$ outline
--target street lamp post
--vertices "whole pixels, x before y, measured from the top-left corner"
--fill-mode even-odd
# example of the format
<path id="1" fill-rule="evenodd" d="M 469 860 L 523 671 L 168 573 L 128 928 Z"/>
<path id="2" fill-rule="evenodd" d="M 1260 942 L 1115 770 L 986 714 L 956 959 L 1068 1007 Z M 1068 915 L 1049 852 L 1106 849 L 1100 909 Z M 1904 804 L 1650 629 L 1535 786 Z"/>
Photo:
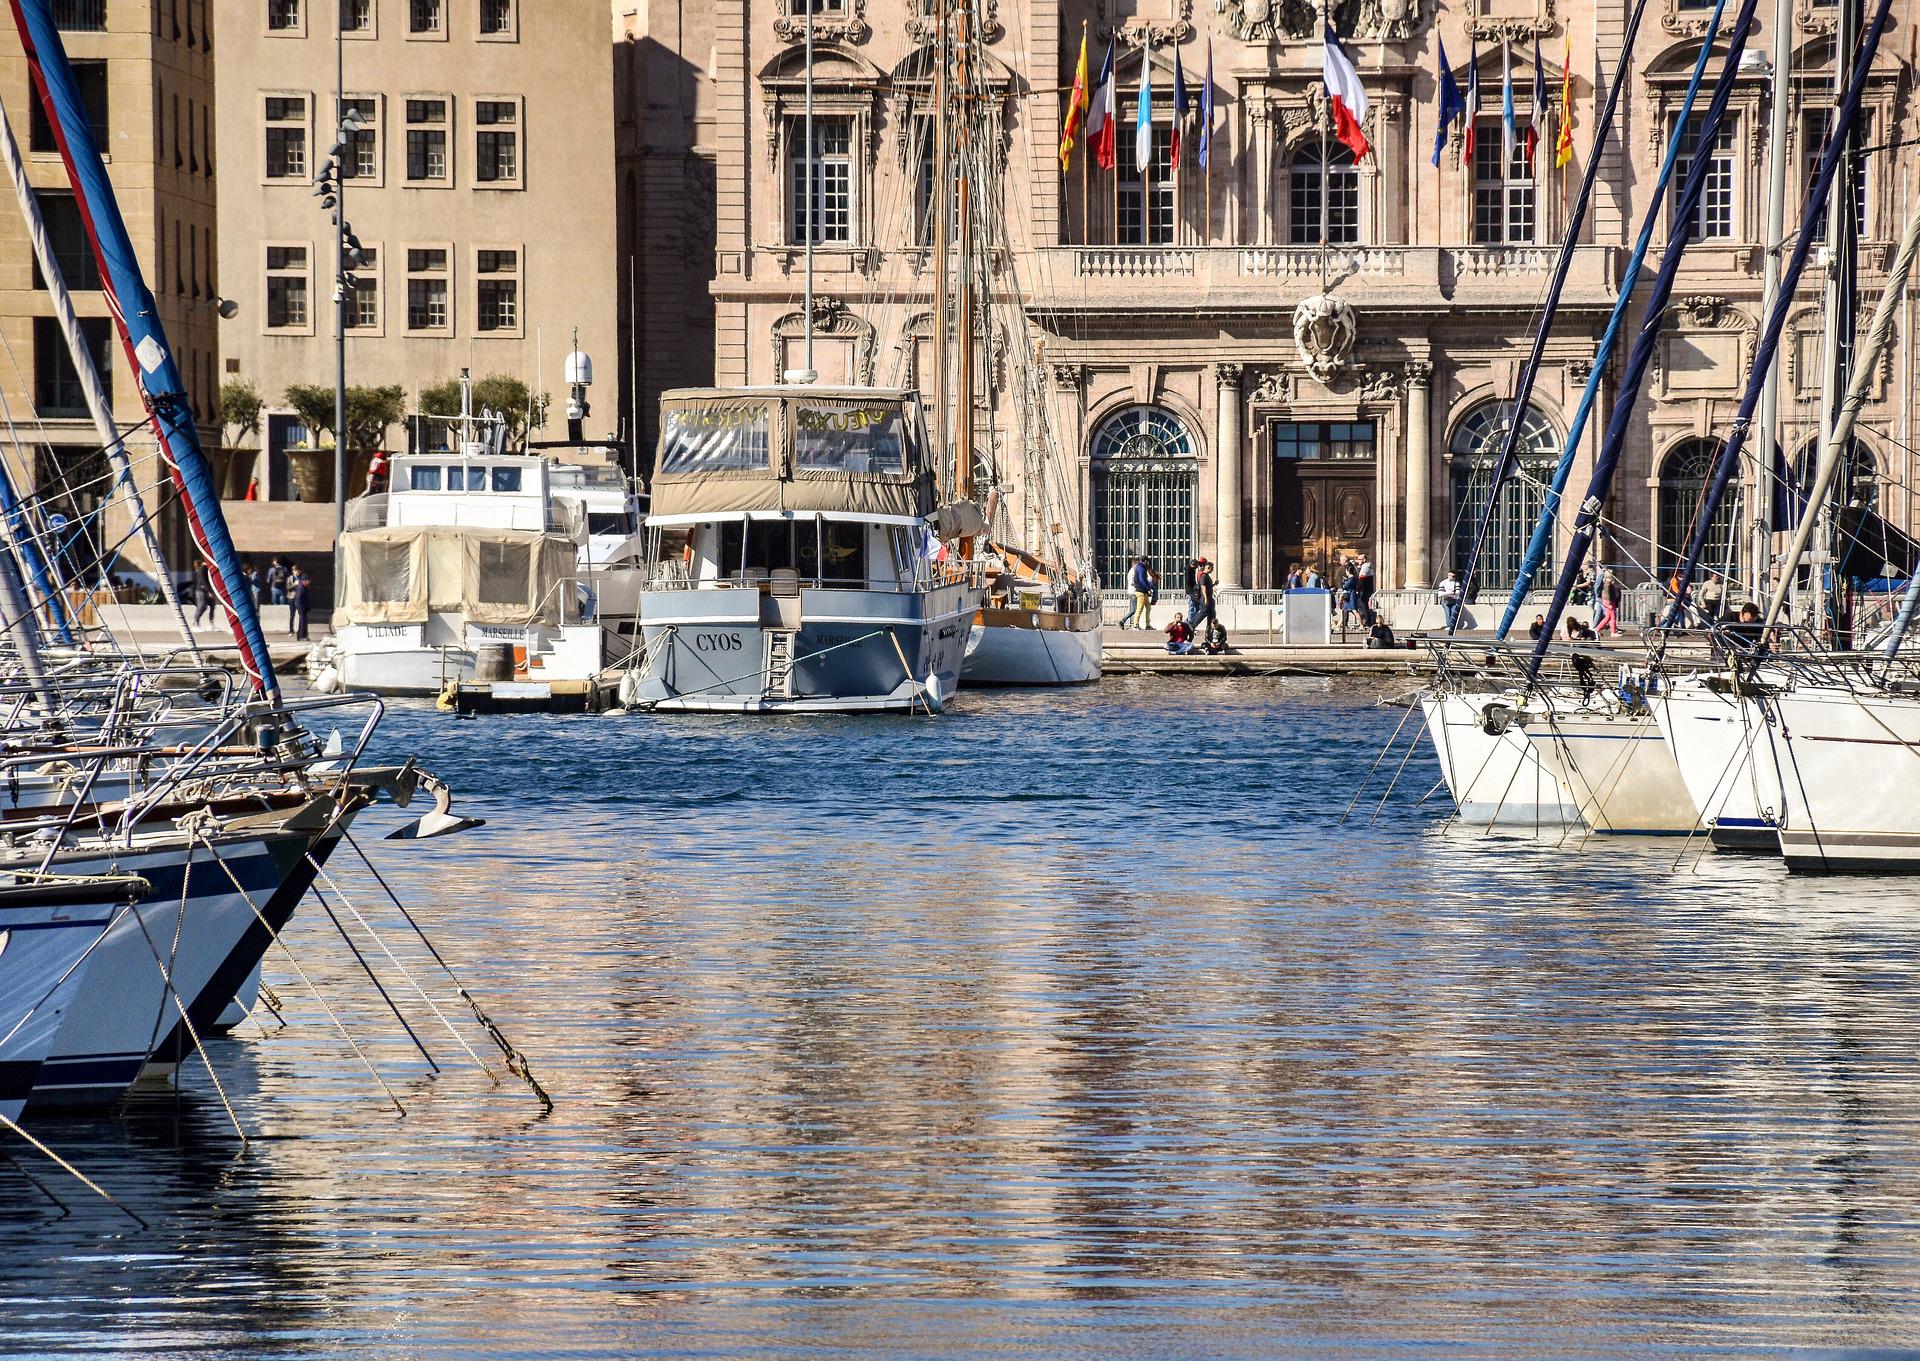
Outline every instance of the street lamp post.
<path id="1" fill-rule="evenodd" d="M 364 253 L 344 214 L 344 185 L 347 156 L 356 152 L 355 135 L 365 122 L 358 110 L 345 107 L 344 57 L 347 10 L 352 0 L 338 0 L 336 35 L 336 137 L 316 179 L 315 195 L 321 198 L 323 208 L 329 210 L 335 231 L 335 276 L 333 296 L 335 315 L 335 449 L 334 454 L 336 535 L 344 529 L 347 473 L 346 454 L 346 337 L 350 304 L 358 282 L 353 267 L 364 263 Z"/>

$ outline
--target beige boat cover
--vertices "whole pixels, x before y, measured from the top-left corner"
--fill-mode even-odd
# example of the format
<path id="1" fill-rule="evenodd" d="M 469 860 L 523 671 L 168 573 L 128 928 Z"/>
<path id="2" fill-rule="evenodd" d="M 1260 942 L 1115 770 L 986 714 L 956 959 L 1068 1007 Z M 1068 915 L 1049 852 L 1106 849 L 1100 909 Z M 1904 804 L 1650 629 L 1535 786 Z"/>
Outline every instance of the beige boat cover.
<path id="1" fill-rule="evenodd" d="M 577 618 L 577 546 L 563 535 L 494 529 L 423 526 L 352 531 L 341 537 L 336 557 L 337 605 L 332 619 L 336 627 L 348 624 L 424 623 L 430 612 L 461 613 L 473 622 L 502 625 L 563 624 Z"/>
<path id="2" fill-rule="evenodd" d="M 793 395 L 715 391 L 665 394 L 650 508 L 655 516 L 789 510 L 921 517 L 930 510 L 931 476 L 921 465 L 902 394 L 889 391 L 856 392 L 821 390 Z"/>

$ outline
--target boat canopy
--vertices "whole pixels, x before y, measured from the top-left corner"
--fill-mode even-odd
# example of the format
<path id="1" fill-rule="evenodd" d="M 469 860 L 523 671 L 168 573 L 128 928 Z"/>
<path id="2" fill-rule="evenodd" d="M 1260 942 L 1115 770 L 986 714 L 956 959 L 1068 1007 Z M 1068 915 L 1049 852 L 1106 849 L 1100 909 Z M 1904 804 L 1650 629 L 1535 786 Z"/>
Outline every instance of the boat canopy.
<path id="1" fill-rule="evenodd" d="M 918 435 L 917 398 L 901 389 L 792 388 L 676 390 L 663 395 L 651 508 L 654 517 L 749 511 L 839 512 L 870 516 L 921 517 L 931 510 L 933 482 Z"/>
<path id="2" fill-rule="evenodd" d="M 337 570 L 340 602 L 333 615 L 334 625 L 424 623 L 431 612 L 464 614 L 471 622 L 500 625 L 565 624 L 577 616 L 577 546 L 568 536 L 471 527 L 421 526 L 373 529 L 347 533 L 338 541 Z"/>

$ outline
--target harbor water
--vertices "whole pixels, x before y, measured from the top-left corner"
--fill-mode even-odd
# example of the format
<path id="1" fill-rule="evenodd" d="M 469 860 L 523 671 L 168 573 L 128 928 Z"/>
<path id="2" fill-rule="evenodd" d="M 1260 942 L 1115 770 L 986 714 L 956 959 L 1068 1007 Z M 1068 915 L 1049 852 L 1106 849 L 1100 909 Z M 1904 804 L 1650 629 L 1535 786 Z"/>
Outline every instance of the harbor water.
<path id="1" fill-rule="evenodd" d="M 383 809 L 361 842 L 557 1100 L 548 1115 L 511 1076 L 493 1087 L 357 928 L 355 936 L 443 1071 L 430 1070 L 312 900 L 287 935 L 294 956 L 407 1111 L 402 1119 L 283 955 L 267 976 L 284 1017 L 209 1043 L 221 1090 L 197 1062 L 117 1119 L 44 1119 L 33 1131 L 151 1224 L 144 1230 L 0 1134 L 0 1354 L 154 1357 L 1238 1357 L 1407 1354 L 1635 1356 L 1894 1347 L 1920 1343 L 1920 882 L 1790 879 L 1772 861 L 1711 855 L 1699 841 L 1537 840 L 1450 827 L 1429 751 L 1371 766 L 1406 711 L 1378 703 L 1392 683 L 1140 677 L 1064 693 L 963 693 L 945 717 L 455 719 L 419 705 L 389 715 L 383 755 L 418 753 L 488 825 L 438 842 L 373 840 L 408 814 Z M 345 852 L 334 863 L 339 893 L 366 915 L 497 1071 L 497 1053 Z"/>

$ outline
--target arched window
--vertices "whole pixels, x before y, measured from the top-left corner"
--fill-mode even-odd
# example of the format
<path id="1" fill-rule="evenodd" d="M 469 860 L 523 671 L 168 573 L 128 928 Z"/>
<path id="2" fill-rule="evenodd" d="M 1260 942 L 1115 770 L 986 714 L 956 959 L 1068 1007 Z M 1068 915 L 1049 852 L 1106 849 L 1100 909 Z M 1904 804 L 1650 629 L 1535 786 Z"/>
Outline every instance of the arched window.
<path id="1" fill-rule="evenodd" d="M 1291 244 L 1316 245 L 1321 241 L 1321 194 L 1322 186 L 1321 145 L 1312 141 L 1295 152 L 1289 165 L 1288 190 L 1288 239 Z M 1326 228 L 1329 245 L 1351 245 L 1359 242 L 1359 176 L 1351 149 L 1341 144 L 1330 144 L 1326 168 Z"/>
<path id="2" fill-rule="evenodd" d="M 1545 490 L 1560 454 L 1560 438 L 1550 422 L 1538 409 L 1528 405 L 1519 422 L 1519 469 L 1502 487 L 1475 574 L 1475 589 L 1508 591 L 1518 574 L 1535 524 L 1545 504 Z M 1488 510 L 1494 471 L 1509 428 L 1510 404 L 1496 400 L 1474 408 L 1458 423 L 1451 437 L 1454 571 L 1464 573 L 1476 533 Z M 1551 543 L 1542 568 L 1550 574 L 1554 565 L 1554 547 Z"/>
<path id="3" fill-rule="evenodd" d="M 1181 421 L 1161 407 L 1142 405 L 1125 408 L 1107 417 L 1096 430 L 1091 444 L 1094 548 L 1102 585 L 1115 588 L 1125 585 L 1133 555 L 1143 552 L 1165 583 L 1181 583 L 1193 551 L 1194 507 L 1197 466 L 1190 438 Z"/>
<path id="4" fill-rule="evenodd" d="M 1775 501 L 1775 529 L 1784 531 L 1795 528 L 1806 504 L 1807 496 L 1820 456 L 1820 441 L 1816 438 L 1804 443 L 1793 460 L 1791 479 L 1777 490 Z M 1870 509 L 1877 508 L 1880 482 L 1877 458 L 1869 447 L 1856 438 L 1851 442 L 1850 472 L 1838 475 L 1836 480 L 1849 477 L 1851 484 L 1846 496 L 1840 498 L 1842 504 L 1858 503 Z"/>
<path id="5" fill-rule="evenodd" d="M 1676 569 L 1690 540 L 1697 511 L 1722 449 L 1720 440 L 1695 437 L 1676 446 L 1661 461 L 1658 482 L 1656 568 L 1663 581 Z M 1698 568 L 1730 578 L 1738 574 L 1740 551 L 1738 536 L 1740 486 L 1736 479 L 1723 494 L 1704 543 Z"/>

